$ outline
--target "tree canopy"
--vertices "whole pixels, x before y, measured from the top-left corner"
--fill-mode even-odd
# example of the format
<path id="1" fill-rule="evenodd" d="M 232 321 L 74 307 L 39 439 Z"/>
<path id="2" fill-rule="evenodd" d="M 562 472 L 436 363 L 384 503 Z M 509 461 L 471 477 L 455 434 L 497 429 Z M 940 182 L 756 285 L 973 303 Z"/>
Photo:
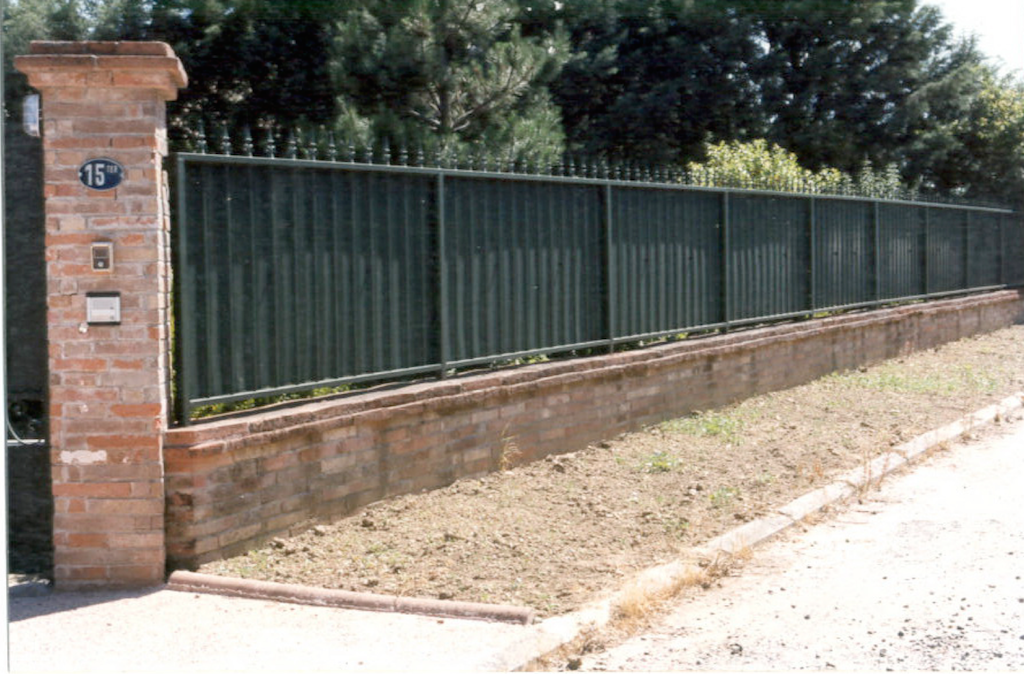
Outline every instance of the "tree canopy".
<path id="1" fill-rule="evenodd" d="M 834 168 L 855 179 L 867 165 L 885 169 L 871 175 L 899 176 L 905 186 L 926 193 L 952 192 L 966 197 L 1021 201 L 1024 161 L 1021 81 L 998 73 L 970 40 L 957 40 L 939 10 L 919 0 L 8 0 L 4 8 L 4 77 L 9 101 L 28 91 L 11 60 L 34 39 L 156 39 L 171 43 L 190 74 L 190 86 L 169 109 L 172 132 L 177 138 L 205 125 L 271 130 L 300 125 L 333 131 L 358 144 L 419 147 L 457 153 L 487 152 L 520 158 L 549 158 L 564 151 L 608 160 L 684 167 L 721 158 L 722 148 L 747 149 L 735 156 L 785 156 L 813 176 Z"/>

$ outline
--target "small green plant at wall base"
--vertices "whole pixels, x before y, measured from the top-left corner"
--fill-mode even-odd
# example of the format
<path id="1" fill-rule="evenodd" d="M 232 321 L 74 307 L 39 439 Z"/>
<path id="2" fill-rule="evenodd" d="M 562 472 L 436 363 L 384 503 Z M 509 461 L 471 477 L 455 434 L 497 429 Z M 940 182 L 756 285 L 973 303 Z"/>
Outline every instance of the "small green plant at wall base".
<path id="1" fill-rule="evenodd" d="M 245 561 L 238 566 L 239 575 L 243 578 L 259 577 L 265 574 L 271 565 L 270 555 L 265 550 L 254 550 L 249 552 L 241 558 Z"/>
<path id="2" fill-rule="evenodd" d="M 698 413 L 692 416 L 665 422 L 659 426 L 663 431 L 672 432 L 678 432 L 699 437 L 719 437 L 728 441 L 733 441 L 743 429 L 743 421 L 730 412 L 708 411 Z"/>
<path id="3" fill-rule="evenodd" d="M 502 472 L 510 470 L 522 456 L 522 452 L 517 443 L 515 436 L 509 434 L 509 427 L 507 424 L 502 433 L 501 440 L 501 453 L 499 459 L 499 468 Z"/>
<path id="4" fill-rule="evenodd" d="M 262 398 L 252 398 L 230 403 L 218 403 L 196 407 L 191 412 L 191 419 L 197 419 L 224 414 L 243 411 L 294 400 L 303 400 L 346 392 L 359 388 L 359 385 L 346 385 L 334 387 L 321 387 L 302 392 Z"/>

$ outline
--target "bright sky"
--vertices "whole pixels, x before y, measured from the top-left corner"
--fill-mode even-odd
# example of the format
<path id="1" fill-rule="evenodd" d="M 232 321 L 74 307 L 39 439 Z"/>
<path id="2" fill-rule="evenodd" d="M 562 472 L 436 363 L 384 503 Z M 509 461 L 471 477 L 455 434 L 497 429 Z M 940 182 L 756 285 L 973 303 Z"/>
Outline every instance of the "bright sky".
<path id="1" fill-rule="evenodd" d="M 978 36 L 980 49 L 1002 67 L 1003 72 L 1016 71 L 1017 77 L 1024 78 L 1024 0 L 922 0 L 922 4 L 929 4 L 939 6 L 947 20 L 959 30 L 969 33 L 974 33 Z"/>

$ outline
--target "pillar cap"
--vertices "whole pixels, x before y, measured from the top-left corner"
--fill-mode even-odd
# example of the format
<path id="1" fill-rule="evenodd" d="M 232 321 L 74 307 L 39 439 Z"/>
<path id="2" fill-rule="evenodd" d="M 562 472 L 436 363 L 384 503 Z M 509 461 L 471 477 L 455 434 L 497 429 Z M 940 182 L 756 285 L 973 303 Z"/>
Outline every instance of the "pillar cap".
<path id="1" fill-rule="evenodd" d="M 29 85 L 42 90 L 53 88 L 82 87 L 142 88 L 157 90 L 167 101 L 177 98 L 177 90 L 186 86 L 188 81 L 183 66 L 168 44 L 161 42 L 105 42 L 93 41 L 73 42 L 51 41 L 33 41 L 30 45 L 29 54 L 15 57 L 15 68 L 29 76 Z M 96 76 L 104 72 L 110 73 L 110 77 Z"/>

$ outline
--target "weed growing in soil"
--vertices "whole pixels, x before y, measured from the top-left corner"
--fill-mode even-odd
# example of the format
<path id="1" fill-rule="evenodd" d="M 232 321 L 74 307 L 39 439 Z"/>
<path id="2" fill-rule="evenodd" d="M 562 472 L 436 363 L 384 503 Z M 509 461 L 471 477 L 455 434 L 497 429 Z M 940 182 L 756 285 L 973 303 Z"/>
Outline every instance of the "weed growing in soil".
<path id="1" fill-rule="evenodd" d="M 668 421 L 661 424 L 659 428 L 667 432 L 675 432 L 700 437 L 709 437 L 720 438 L 728 442 L 734 442 L 743 429 L 743 422 L 735 412 L 711 411 L 704 411 L 692 416 Z"/>
<path id="2" fill-rule="evenodd" d="M 639 469 L 640 472 L 653 473 L 669 472 L 677 468 L 680 462 L 679 458 L 666 451 L 657 451 L 645 458 Z"/>
<path id="3" fill-rule="evenodd" d="M 734 501 L 739 494 L 739 490 L 732 487 L 722 487 L 711 493 L 709 497 L 712 507 L 718 509 L 726 507 Z"/>
<path id="4" fill-rule="evenodd" d="M 870 370 L 835 374 L 826 377 L 826 381 L 839 386 L 851 386 L 874 391 L 913 394 L 927 394 L 949 397 L 966 393 L 992 393 L 998 386 L 997 380 L 991 375 L 968 364 L 950 368 L 946 371 L 925 373 L 908 372 L 897 362 L 883 364 Z"/>

